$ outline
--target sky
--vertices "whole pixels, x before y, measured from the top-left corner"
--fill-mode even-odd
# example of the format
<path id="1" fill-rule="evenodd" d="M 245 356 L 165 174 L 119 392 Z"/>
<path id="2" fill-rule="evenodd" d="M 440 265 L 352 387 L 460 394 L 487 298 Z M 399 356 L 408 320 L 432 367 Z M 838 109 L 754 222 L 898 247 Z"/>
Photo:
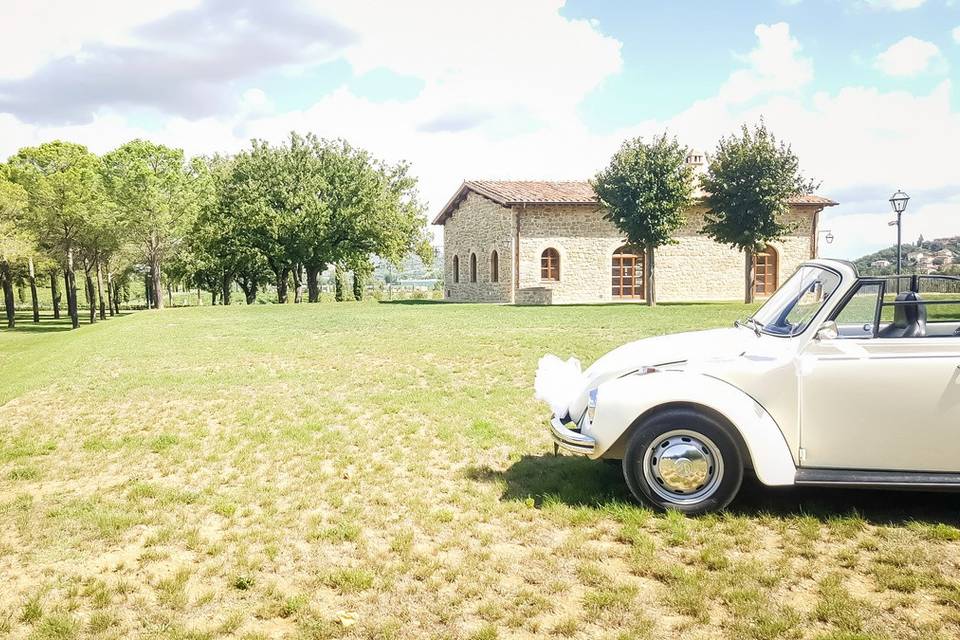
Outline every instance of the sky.
<path id="1" fill-rule="evenodd" d="M 100 154 L 138 136 L 182 148 L 189 154 L 238 152 L 254 137 L 280 143 L 291 130 L 346 139 L 388 161 L 410 161 L 431 220 L 464 179 L 586 179 L 597 173 L 626 138 L 669 132 L 690 147 L 709 153 L 721 138 L 761 119 L 798 154 L 804 174 L 821 182 L 819 192 L 841 203 L 823 214 L 821 226 L 836 238 L 822 249 L 822 256 L 853 258 L 895 242 L 888 197 L 899 188 L 912 196 L 902 224 L 906 240 L 960 235 L 960 75 L 960 0 L 686 0 L 682 2 L 589 0 L 409 0 L 401 3 L 372 0 L 170 0 L 145 3 L 123 0 L 0 0 L 0 160 L 27 146 L 58 138 L 81 142 Z"/>

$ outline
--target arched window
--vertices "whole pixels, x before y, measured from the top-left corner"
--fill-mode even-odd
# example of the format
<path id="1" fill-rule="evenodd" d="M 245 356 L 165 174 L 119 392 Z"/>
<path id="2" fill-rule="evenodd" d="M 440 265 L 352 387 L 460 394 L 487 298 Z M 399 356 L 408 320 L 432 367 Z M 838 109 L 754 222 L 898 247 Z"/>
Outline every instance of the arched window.
<path id="1" fill-rule="evenodd" d="M 454 255 L 453 260 L 453 283 L 459 283 L 459 260 L 457 255 Z"/>
<path id="2" fill-rule="evenodd" d="M 471 253 L 470 256 L 469 268 L 470 278 L 470 282 L 474 283 L 477 282 L 477 261 L 475 253 Z"/>
<path id="3" fill-rule="evenodd" d="M 499 282 L 499 260 L 498 253 L 495 249 L 491 254 L 490 263 L 490 281 L 494 283 Z"/>
<path id="4" fill-rule="evenodd" d="M 546 248 L 541 255 L 541 279 L 547 281 L 559 281 L 560 277 L 560 256 L 557 250 L 553 248 Z"/>
<path id="5" fill-rule="evenodd" d="M 753 258 L 755 279 L 754 284 L 754 295 L 759 296 L 768 296 L 774 292 L 777 288 L 778 255 L 775 249 L 768 245 L 763 251 L 754 253 Z"/>
<path id="6" fill-rule="evenodd" d="M 627 299 L 644 298 L 645 294 L 644 283 L 645 285 L 644 270 L 645 256 L 643 250 L 625 245 L 617 249 L 612 255 L 612 295 L 614 299 Z"/>

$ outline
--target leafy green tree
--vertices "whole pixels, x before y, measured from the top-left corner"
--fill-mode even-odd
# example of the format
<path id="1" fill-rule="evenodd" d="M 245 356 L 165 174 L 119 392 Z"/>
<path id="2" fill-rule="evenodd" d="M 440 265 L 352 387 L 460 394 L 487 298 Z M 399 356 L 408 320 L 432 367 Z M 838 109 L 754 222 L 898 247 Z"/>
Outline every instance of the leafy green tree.
<path id="1" fill-rule="evenodd" d="M 17 264 L 28 257 L 31 251 L 31 240 L 23 230 L 22 217 L 27 205 L 27 196 L 22 187 L 10 181 L 0 172 L 0 288 L 2 288 L 7 326 L 14 329 L 16 323 L 14 291 L 13 289 Z"/>
<path id="2" fill-rule="evenodd" d="M 358 301 L 362 301 L 364 297 L 365 287 L 373 272 L 373 263 L 368 259 L 360 259 L 354 262 L 352 266 L 353 276 L 353 281 L 352 285 L 354 298 Z"/>
<path id="3" fill-rule="evenodd" d="M 343 302 L 345 299 L 346 277 L 346 270 L 345 265 L 341 264 L 335 265 L 334 280 L 334 298 L 336 302 Z"/>
<path id="4" fill-rule="evenodd" d="M 273 275 L 279 303 L 286 303 L 288 295 L 288 284 L 291 273 L 303 263 L 310 237 L 323 233 L 323 218 L 318 197 L 320 176 L 311 145 L 305 138 L 292 133 L 289 142 L 279 146 L 272 146 L 264 141 L 253 140 L 251 149 L 241 152 L 233 161 L 229 176 L 220 195 L 220 211 L 233 230 L 234 236 L 240 245 L 253 249 L 260 255 Z"/>
<path id="5" fill-rule="evenodd" d="M 328 263 L 338 263 L 341 270 L 352 269 L 361 287 L 371 271 L 369 263 L 372 255 L 377 255 L 389 261 L 397 262 L 411 251 L 429 247 L 424 232 L 423 206 L 418 201 L 415 179 L 409 173 L 409 165 L 402 163 L 391 165 L 372 157 L 367 151 L 352 146 L 344 140 L 324 140 L 307 135 L 306 140 L 312 147 L 318 162 L 319 177 L 318 205 L 310 217 L 302 253 L 307 276 L 308 300 L 317 301 L 319 294 L 318 277 Z"/>
<path id="6" fill-rule="evenodd" d="M 81 145 L 60 141 L 56 141 L 22 149 L 9 160 L 9 177 L 27 192 L 27 208 L 26 221 L 41 247 L 62 264 L 63 268 L 69 315 L 74 328 L 79 327 L 79 320 L 76 290 L 75 260 L 88 231 L 88 222 L 104 204 L 104 194 L 100 177 L 100 160 Z"/>
<path id="7" fill-rule="evenodd" d="M 327 140 L 292 133 L 286 143 L 274 147 L 263 141 L 253 141 L 251 149 L 236 156 L 220 197 L 222 226 L 235 228 L 230 234 L 237 245 L 254 249 L 263 258 L 274 277 L 280 302 L 286 302 L 288 282 L 292 275 L 299 294 L 300 273 L 305 272 L 309 301 L 319 300 L 319 274 L 330 264 L 337 264 L 344 270 L 367 263 L 373 254 L 397 261 L 413 249 L 426 246 L 423 212 L 416 195 L 416 182 L 405 163 L 388 165 L 341 140 Z"/>
<path id="8" fill-rule="evenodd" d="M 86 297 L 89 302 L 89 319 L 91 323 L 95 322 L 98 308 L 100 319 L 106 319 L 106 297 L 104 293 L 104 265 L 108 264 L 115 253 L 120 250 L 123 243 L 122 228 L 119 221 L 117 208 L 107 201 L 103 201 L 100 205 L 89 212 L 78 239 L 78 253 L 84 272 Z"/>
<path id="9" fill-rule="evenodd" d="M 349 186 L 340 189 L 340 193 L 348 195 L 330 203 L 330 250 L 335 261 L 359 273 L 361 286 L 371 271 L 371 256 L 378 256 L 388 262 L 395 264 L 414 251 L 426 261 L 432 261 L 433 254 L 424 230 L 423 207 L 418 198 L 416 179 L 409 172 L 409 165 L 403 162 L 393 165 L 371 158 L 365 151 L 353 149 L 343 141 L 337 143 L 354 167 L 352 172 L 356 177 Z"/>
<path id="10" fill-rule="evenodd" d="M 203 179 L 204 166 L 202 161 L 185 162 L 183 151 L 144 140 L 134 140 L 103 156 L 104 183 L 110 198 L 116 206 L 123 231 L 140 250 L 144 261 L 149 269 L 154 308 L 162 309 L 164 305 L 161 282 L 164 263 L 180 246 L 196 215 L 201 195 L 197 194 Z"/>
<path id="11" fill-rule="evenodd" d="M 817 185 L 803 177 L 800 171 L 798 158 L 787 144 L 777 141 L 762 122 L 751 130 L 744 124 L 739 135 L 735 134 L 721 139 L 709 165 L 707 174 L 701 181 L 706 192 L 705 203 L 708 208 L 703 232 L 716 241 L 738 249 L 745 254 L 745 302 L 753 302 L 755 281 L 754 264 L 754 253 L 763 249 L 769 242 L 779 240 L 795 227 L 784 219 L 789 207 L 787 200 L 792 196 L 812 193 Z"/>
<path id="12" fill-rule="evenodd" d="M 614 223 L 625 236 L 628 244 L 645 249 L 644 290 L 648 305 L 656 305 L 655 272 L 655 250 L 664 245 L 676 243 L 672 236 L 685 223 L 684 212 L 692 203 L 693 185 L 692 167 L 685 162 L 689 150 L 665 133 L 648 142 L 640 138 L 628 139 L 615 154 L 606 168 L 597 174 L 591 183 L 605 211 L 604 217 Z"/>

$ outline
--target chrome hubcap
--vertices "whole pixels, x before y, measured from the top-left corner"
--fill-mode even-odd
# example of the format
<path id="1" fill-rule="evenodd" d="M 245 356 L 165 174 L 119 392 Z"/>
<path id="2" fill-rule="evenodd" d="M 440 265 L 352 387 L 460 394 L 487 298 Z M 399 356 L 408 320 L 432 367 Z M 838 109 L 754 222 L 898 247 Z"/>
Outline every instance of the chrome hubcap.
<path id="1" fill-rule="evenodd" d="M 706 436 L 690 430 L 675 430 L 663 434 L 654 440 L 645 453 L 643 464 L 644 476 L 653 492 L 666 501 L 676 504 L 690 504 L 704 500 L 714 493 L 719 485 L 723 472 L 721 455 L 715 444 Z"/>

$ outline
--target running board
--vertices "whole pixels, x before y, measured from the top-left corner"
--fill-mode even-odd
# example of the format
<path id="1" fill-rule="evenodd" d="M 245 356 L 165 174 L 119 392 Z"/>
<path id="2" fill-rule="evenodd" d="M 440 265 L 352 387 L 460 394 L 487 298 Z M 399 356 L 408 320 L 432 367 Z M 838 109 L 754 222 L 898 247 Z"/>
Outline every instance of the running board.
<path id="1" fill-rule="evenodd" d="M 810 468 L 796 470 L 795 484 L 801 486 L 815 486 L 857 488 L 866 488 L 944 491 L 960 491 L 960 473 L 883 471 Z"/>

